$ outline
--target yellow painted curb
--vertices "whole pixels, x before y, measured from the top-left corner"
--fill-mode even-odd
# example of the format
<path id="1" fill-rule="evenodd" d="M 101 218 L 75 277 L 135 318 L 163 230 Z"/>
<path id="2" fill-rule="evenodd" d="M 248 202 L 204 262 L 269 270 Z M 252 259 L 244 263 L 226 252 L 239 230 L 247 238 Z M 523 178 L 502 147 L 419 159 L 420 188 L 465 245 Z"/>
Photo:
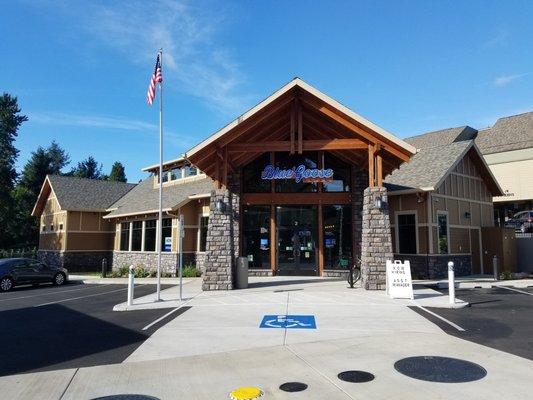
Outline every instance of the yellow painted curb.
<path id="1" fill-rule="evenodd" d="M 259 388 L 253 387 L 240 387 L 242 388 L 238 388 L 230 393 L 230 398 L 233 400 L 251 400 L 256 399 L 260 397 L 262 397 L 263 393 Z"/>

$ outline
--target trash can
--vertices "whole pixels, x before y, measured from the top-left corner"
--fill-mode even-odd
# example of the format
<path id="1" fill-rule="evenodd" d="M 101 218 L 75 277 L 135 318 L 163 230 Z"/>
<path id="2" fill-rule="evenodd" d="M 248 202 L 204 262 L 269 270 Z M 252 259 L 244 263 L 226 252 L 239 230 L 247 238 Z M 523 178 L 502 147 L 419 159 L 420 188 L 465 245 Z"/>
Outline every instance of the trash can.
<path id="1" fill-rule="evenodd" d="M 236 278 L 236 288 L 239 289 L 244 289 L 248 287 L 248 273 L 249 275 L 248 266 L 248 261 L 247 257 L 238 257 L 237 259 Z"/>

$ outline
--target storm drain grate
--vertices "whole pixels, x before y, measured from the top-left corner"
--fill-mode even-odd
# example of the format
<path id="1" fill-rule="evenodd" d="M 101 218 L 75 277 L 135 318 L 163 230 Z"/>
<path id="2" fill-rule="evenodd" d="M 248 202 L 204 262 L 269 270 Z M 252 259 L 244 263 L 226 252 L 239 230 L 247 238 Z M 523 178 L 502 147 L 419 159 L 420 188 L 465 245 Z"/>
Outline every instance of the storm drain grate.
<path id="1" fill-rule="evenodd" d="M 306 390 L 308 387 L 308 385 L 304 383 L 298 382 L 287 382 L 280 385 L 279 389 L 286 392 L 298 392 Z"/>
<path id="2" fill-rule="evenodd" d="M 113 395 L 102 397 L 95 398 L 91 400 L 159 400 L 161 399 L 151 396 L 136 394 L 120 394 L 118 395 Z"/>
<path id="3" fill-rule="evenodd" d="M 475 381 L 483 378 L 487 375 L 487 371 L 481 366 L 472 362 L 464 360 L 446 357 L 430 356 L 420 356 L 401 359 L 394 364 L 394 368 L 399 372 L 407 376 L 415 379 L 433 382 L 448 383 L 459 383 Z"/>
<path id="4" fill-rule="evenodd" d="M 338 374 L 339 379 L 347 382 L 356 383 L 362 383 L 369 382 L 374 380 L 375 376 L 369 372 L 356 370 L 349 371 L 345 371 Z"/>

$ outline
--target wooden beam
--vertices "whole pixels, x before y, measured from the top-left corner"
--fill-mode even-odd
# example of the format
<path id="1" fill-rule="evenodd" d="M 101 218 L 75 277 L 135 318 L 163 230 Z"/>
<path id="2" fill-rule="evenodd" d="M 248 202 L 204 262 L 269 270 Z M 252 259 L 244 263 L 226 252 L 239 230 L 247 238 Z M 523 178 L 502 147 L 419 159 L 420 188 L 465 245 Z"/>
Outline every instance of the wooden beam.
<path id="1" fill-rule="evenodd" d="M 269 246 L 270 252 L 270 261 L 272 274 L 274 277 L 276 270 L 276 251 L 277 247 L 276 238 L 276 210 L 275 205 L 271 205 L 270 220 L 270 248 Z"/>
<path id="2" fill-rule="evenodd" d="M 219 189 L 221 188 L 220 179 L 220 161 L 219 157 L 215 157 L 215 171 L 214 175 L 215 175 L 214 181 L 214 185 L 215 189 Z"/>
<path id="3" fill-rule="evenodd" d="M 223 184 L 225 188 L 228 188 L 228 151 L 227 146 L 224 147 L 223 174 Z"/>
<path id="4" fill-rule="evenodd" d="M 375 164 L 374 147 L 371 143 L 368 146 L 368 171 L 369 183 L 369 187 L 374 187 L 375 185 L 375 181 L 374 168 Z"/>
<path id="5" fill-rule="evenodd" d="M 367 148 L 367 144 L 359 139 L 323 139 L 319 140 L 304 140 L 299 143 L 303 151 L 316 151 L 339 150 L 361 150 Z M 280 151 L 291 151 L 292 145 L 291 141 L 263 141 L 265 142 L 246 143 L 232 143 L 226 146 L 229 152 L 257 152 Z"/>
<path id="6" fill-rule="evenodd" d="M 295 137 L 296 117 L 296 106 L 295 102 L 293 102 L 291 107 L 290 126 L 290 155 L 294 154 L 295 150 Z"/>
<path id="7" fill-rule="evenodd" d="M 338 123 L 347 128 L 358 134 L 367 140 L 373 143 L 380 143 L 385 150 L 390 153 L 394 155 L 404 161 L 410 161 L 410 155 L 405 153 L 386 143 L 378 138 L 372 134 L 364 130 L 350 121 L 331 110 L 323 105 L 318 104 L 316 101 L 310 101 L 309 104 L 310 104 L 323 114 L 329 117 Z"/>
<path id="8" fill-rule="evenodd" d="M 324 243 L 323 220 L 323 215 L 322 204 L 319 204 L 318 207 L 318 275 L 321 276 L 323 275 L 324 265 Z M 339 228 L 342 229 L 342 227 Z"/>
<path id="9" fill-rule="evenodd" d="M 382 158 L 381 153 L 381 147 L 378 143 L 378 145 L 376 145 L 375 153 L 376 161 L 376 171 L 375 169 L 376 177 L 376 186 L 380 187 L 382 186 L 383 174 Z"/>
<path id="10" fill-rule="evenodd" d="M 303 150 L 303 119 L 301 105 L 298 99 L 297 105 L 297 109 L 298 125 L 297 123 L 298 131 L 298 154 L 302 154 Z"/>

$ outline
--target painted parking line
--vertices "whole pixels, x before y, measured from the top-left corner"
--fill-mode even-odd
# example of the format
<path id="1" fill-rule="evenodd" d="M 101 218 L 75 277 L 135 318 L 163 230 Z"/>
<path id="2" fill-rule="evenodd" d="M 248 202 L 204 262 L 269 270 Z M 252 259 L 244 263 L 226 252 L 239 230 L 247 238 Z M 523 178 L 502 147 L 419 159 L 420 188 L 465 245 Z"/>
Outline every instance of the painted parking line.
<path id="1" fill-rule="evenodd" d="M 55 304 L 71 301 L 76 300 L 92 297 L 99 296 L 106 294 L 118 292 L 127 290 L 127 287 L 119 289 L 103 292 L 101 292 L 94 294 L 83 296 L 81 296 L 70 298 L 55 301 L 39 304 L 40 305 L 36 305 L 33 307 L 38 307 Z M 136 286 L 137 288 L 140 287 L 145 286 L 148 284 L 144 284 Z"/>
<path id="2" fill-rule="evenodd" d="M 427 309 L 419 304 L 415 302 L 412 302 L 416 307 L 421 309 L 422 310 L 435 317 L 448 324 L 459 331 L 463 332 L 466 331 L 465 329 L 449 320 Z"/>
<path id="3" fill-rule="evenodd" d="M 87 289 L 91 289 L 97 287 L 101 287 L 99 286 L 85 286 L 85 287 L 73 289 L 66 290 L 46 291 L 41 292 L 38 294 L 27 296 L 13 297 L 4 299 L 0 299 L 0 302 L 2 302 L 21 299 L 25 299 L 29 298 L 40 297 L 49 295 L 60 294 L 69 292 L 82 290 Z M 35 290 L 43 290 L 39 288 Z M 58 287 L 53 287 L 56 288 Z"/>
<path id="4" fill-rule="evenodd" d="M 531 293 L 521 290 L 505 286 L 497 286 L 500 288 L 506 289 L 512 291 L 527 295 L 533 296 L 533 293 Z"/>

